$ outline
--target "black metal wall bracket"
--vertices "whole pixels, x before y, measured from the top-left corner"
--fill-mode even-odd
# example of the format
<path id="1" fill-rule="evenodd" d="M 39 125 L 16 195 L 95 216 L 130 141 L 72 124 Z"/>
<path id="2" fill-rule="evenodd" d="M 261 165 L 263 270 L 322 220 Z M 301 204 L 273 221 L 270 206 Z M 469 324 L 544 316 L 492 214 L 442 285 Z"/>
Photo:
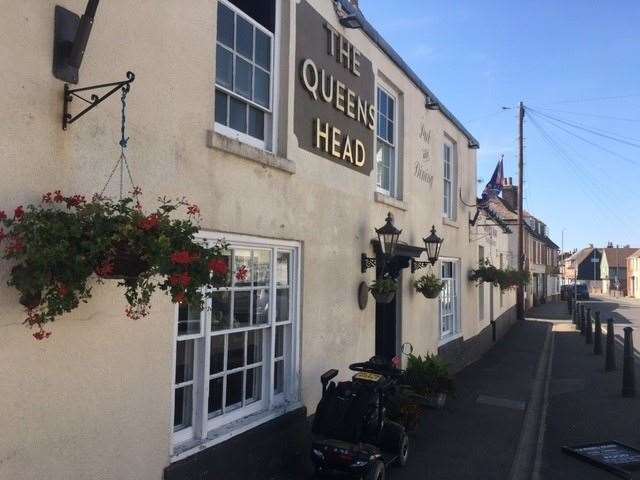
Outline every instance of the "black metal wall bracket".
<path id="1" fill-rule="evenodd" d="M 365 273 L 368 268 L 372 268 L 376 266 L 376 258 L 368 257 L 365 253 L 361 253 L 361 273 Z"/>
<path id="2" fill-rule="evenodd" d="M 98 105 L 107 98 L 120 89 L 130 90 L 130 84 L 134 81 L 135 76 L 131 71 L 126 72 L 127 80 L 92 86 L 74 89 L 70 89 L 68 84 L 64 84 L 64 92 L 62 127 L 65 131 L 68 125 L 74 122 Z M 72 116 L 69 112 L 69 104 L 73 99 L 74 96 L 85 102 L 89 105 L 76 115 Z M 100 89 L 112 87 L 102 97 L 95 94 L 91 94 L 91 101 L 78 94 L 78 92 Z"/>
<path id="3" fill-rule="evenodd" d="M 415 273 L 416 270 L 432 265 L 433 264 L 429 261 L 417 261 L 412 258 L 411 261 L 411 273 Z"/>

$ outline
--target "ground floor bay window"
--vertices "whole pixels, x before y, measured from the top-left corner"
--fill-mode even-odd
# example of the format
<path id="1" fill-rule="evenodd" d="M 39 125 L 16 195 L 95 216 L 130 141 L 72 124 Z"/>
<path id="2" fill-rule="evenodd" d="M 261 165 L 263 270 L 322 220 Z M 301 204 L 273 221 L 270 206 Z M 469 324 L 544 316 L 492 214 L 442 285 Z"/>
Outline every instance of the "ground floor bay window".
<path id="1" fill-rule="evenodd" d="M 459 261 L 452 259 L 441 259 L 441 280 L 445 283 L 439 297 L 440 327 L 440 336 L 443 341 L 455 336 L 460 332 L 459 309 Z"/>
<path id="2" fill-rule="evenodd" d="M 282 242 L 236 236 L 226 237 L 230 247 L 226 261 L 231 271 L 229 284 L 215 290 L 203 311 L 185 304 L 176 306 L 176 345 L 173 417 L 174 443 L 179 453 L 186 446 L 214 440 L 222 435 L 229 436 L 237 428 L 243 428 L 247 425 L 298 401 L 297 367 L 299 259 L 299 245 L 294 242 Z M 213 243 L 220 235 L 210 239 Z"/>

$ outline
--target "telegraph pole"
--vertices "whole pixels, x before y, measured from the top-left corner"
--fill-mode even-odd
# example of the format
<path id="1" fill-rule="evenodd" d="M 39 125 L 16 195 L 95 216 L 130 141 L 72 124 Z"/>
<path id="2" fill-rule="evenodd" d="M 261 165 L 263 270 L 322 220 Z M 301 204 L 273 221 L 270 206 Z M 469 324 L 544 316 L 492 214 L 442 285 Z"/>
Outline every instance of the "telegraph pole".
<path id="1" fill-rule="evenodd" d="M 523 131 L 524 123 L 524 115 L 525 111 L 523 102 L 519 103 L 519 156 L 518 163 L 519 167 L 518 192 L 518 271 L 521 272 L 524 270 L 524 236 L 523 225 L 524 221 L 523 214 L 523 193 L 524 161 Z M 524 285 L 519 285 L 517 289 L 517 316 L 519 320 L 524 320 Z"/>

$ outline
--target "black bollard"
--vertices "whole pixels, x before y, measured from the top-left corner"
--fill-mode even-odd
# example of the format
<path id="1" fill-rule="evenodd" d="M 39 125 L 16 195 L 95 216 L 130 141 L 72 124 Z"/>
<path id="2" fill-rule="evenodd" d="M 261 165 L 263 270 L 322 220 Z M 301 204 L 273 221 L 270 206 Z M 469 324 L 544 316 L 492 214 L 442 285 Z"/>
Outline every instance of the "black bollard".
<path id="1" fill-rule="evenodd" d="M 568 313 L 571 314 L 572 312 L 572 299 L 570 297 L 567 299 L 567 303 Z"/>
<path id="2" fill-rule="evenodd" d="M 623 376 L 622 397 L 635 397 L 635 382 L 634 363 L 633 340 L 632 334 L 633 332 L 633 327 L 624 327 L 624 346 L 623 369 Z"/>
<path id="3" fill-rule="evenodd" d="M 593 342 L 592 328 L 591 313 L 591 308 L 587 308 L 586 324 L 585 328 L 586 330 L 585 338 L 586 344 L 592 344 Z"/>
<path id="4" fill-rule="evenodd" d="M 585 335 L 585 308 L 584 304 L 580 304 L 580 330 L 581 334 Z"/>
<path id="5" fill-rule="evenodd" d="M 496 324 L 495 320 L 491 320 L 492 334 L 492 341 L 495 342 L 496 340 Z"/>
<path id="6" fill-rule="evenodd" d="M 595 315 L 595 319 L 594 342 L 594 346 L 593 353 L 596 355 L 602 355 L 602 333 L 600 317 L 600 312 L 596 310 Z"/>
<path id="7" fill-rule="evenodd" d="M 615 354 L 614 329 L 613 320 L 614 319 L 610 318 L 607 321 L 607 329 L 606 348 L 606 352 L 605 371 L 613 371 L 616 369 Z"/>
<path id="8" fill-rule="evenodd" d="M 577 330 L 578 328 L 577 312 L 577 308 L 573 308 L 572 311 L 572 321 L 573 323 L 576 327 Z"/>

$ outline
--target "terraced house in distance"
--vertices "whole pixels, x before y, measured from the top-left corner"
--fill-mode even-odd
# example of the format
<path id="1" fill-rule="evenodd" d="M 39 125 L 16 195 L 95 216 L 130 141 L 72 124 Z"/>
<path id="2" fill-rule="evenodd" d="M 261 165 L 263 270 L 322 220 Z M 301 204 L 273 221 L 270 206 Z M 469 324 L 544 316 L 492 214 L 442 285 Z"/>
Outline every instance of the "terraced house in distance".
<path id="1" fill-rule="evenodd" d="M 320 396 L 319 375 L 334 367 L 346 378 L 349 364 L 378 354 L 388 358 L 399 355 L 402 342 L 412 342 L 416 353 L 435 352 L 459 366 L 483 352 L 473 340 L 490 327 L 484 303 L 480 317 L 478 288 L 467 275 L 478 263 L 478 243 L 469 223 L 476 210 L 476 140 L 352 4 L 344 0 L 205 0 L 153 2 L 65 0 L 62 6 L 47 0 L 12 3 L 0 20 L 4 62 L 0 74 L 7 95 L 0 111 L 0 123 L 9 127 L 0 138 L 0 166 L 5 173 L 0 192 L 1 206 L 39 204 L 43 193 L 59 190 L 89 197 L 96 192 L 115 197 L 139 184 L 143 209 L 155 205 L 156 197 L 187 198 L 201 210 L 198 238 L 209 245 L 222 238 L 229 244 L 222 262 L 231 270 L 228 281 L 211 291 L 203 310 L 158 292 L 152 296 L 148 315 L 134 322 L 125 316 L 127 304 L 117 280 L 89 280 L 93 297 L 55 320 L 50 337 L 37 342 L 23 324 L 25 313 L 15 289 L 5 285 L 12 272 L 12 262 L 0 262 L 0 375 L 4 387 L 0 400 L 3 434 L 0 438 L 0 479 L 245 479 L 280 468 L 299 450 L 308 416 L 313 413 Z M 366 287 L 382 273 L 398 281 L 396 294 L 389 303 L 376 303 Z M 446 283 L 440 297 L 430 300 L 417 293 L 412 282 L 429 270 Z M 427 263 L 424 241 L 433 229 L 443 241 L 437 262 Z M 401 231 L 396 245 L 375 233 L 387 223 Z M 125 149 L 128 169 L 112 167 Z M 92 100 L 93 91 L 75 89 L 95 86 L 101 93 Z M 530 235 L 544 245 L 544 231 Z M 113 97 L 101 96 L 115 85 Z M 88 5 L 85 21 L 77 19 Z"/>

